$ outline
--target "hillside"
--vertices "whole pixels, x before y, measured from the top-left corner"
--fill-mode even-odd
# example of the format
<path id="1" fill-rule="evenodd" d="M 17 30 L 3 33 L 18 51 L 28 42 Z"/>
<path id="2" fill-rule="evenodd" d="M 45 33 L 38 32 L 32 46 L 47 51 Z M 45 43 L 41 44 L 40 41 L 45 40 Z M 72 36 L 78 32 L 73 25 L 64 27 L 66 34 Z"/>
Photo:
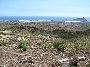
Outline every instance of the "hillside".
<path id="1" fill-rule="evenodd" d="M 72 66 L 77 66 L 79 67 L 88 66 L 86 67 L 90 66 L 90 29 L 89 27 L 90 23 L 63 23 L 45 22 L 40 23 L 42 22 L 35 23 L 37 22 L 27 23 L 16 23 L 18 22 L 12 23 L 4 22 L 0 24 L 0 57 L 0 66 L 3 67 L 57 67 L 61 66 L 59 67 L 67 66 L 65 67 Z"/>

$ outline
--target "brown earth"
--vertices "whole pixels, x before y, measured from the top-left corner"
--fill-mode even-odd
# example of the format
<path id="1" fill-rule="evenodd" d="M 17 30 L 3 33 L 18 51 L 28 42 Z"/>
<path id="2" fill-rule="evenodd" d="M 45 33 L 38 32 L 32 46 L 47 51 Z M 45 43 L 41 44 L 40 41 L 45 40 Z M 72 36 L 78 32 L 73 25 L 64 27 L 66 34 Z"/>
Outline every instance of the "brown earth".
<path id="1" fill-rule="evenodd" d="M 68 58 L 76 56 L 80 56 L 78 55 L 82 56 L 83 54 L 83 52 L 81 50 L 79 54 L 79 52 L 76 52 L 76 54 L 72 53 L 66 53 L 58 52 L 54 49 L 50 48 L 52 49 L 44 49 L 38 45 L 34 45 L 34 47 L 32 46 L 28 47 L 27 51 L 22 51 L 16 47 L 18 46 L 16 45 L 11 45 L 7 46 L 0 46 L 0 67 L 59 67 L 61 63 L 58 61 L 61 60 L 63 58 L 67 58 L 68 56 Z M 90 52 L 89 51 L 85 52 L 87 54 L 84 54 L 85 55 L 88 57 L 84 60 L 78 62 L 79 67 L 85 66 L 83 67 L 85 67 L 86 64 L 90 64 L 90 59 L 89 61 L 90 57 Z"/>

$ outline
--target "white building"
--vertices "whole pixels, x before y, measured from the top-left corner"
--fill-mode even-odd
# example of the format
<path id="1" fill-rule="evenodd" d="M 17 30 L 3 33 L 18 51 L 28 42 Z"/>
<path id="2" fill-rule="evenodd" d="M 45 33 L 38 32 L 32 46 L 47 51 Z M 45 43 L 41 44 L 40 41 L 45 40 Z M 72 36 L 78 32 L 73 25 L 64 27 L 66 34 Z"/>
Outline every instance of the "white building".
<path id="1" fill-rule="evenodd" d="M 79 22 L 80 22 L 82 21 L 77 21 L 71 20 L 73 21 L 64 21 L 67 22 L 76 22 L 74 23 Z"/>

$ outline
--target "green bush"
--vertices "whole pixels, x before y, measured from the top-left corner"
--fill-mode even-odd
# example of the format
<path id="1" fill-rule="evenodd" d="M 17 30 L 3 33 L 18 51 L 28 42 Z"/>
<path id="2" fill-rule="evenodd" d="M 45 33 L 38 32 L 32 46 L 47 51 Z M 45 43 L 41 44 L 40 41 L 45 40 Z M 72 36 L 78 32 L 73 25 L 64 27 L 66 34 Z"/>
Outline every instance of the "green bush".
<path id="1" fill-rule="evenodd" d="M 0 46 L 6 46 L 7 42 L 8 41 L 2 40 L 0 40 Z"/>
<path id="2" fill-rule="evenodd" d="M 65 43 L 63 40 L 57 40 L 53 42 L 53 47 L 58 50 L 63 51 L 65 50 L 64 42 Z"/>
<path id="3" fill-rule="evenodd" d="M 87 64 L 86 67 L 90 67 L 90 64 Z"/>
<path id="4" fill-rule="evenodd" d="M 50 48 L 51 46 L 51 44 L 47 42 L 46 42 L 42 44 L 42 47 L 46 49 L 46 48 Z"/>
<path id="5" fill-rule="evenodd" d="M 25 40 L 21 40 L 18 47 L 24 51 L 26 51 L 28 44 L 29 43 Z"/>

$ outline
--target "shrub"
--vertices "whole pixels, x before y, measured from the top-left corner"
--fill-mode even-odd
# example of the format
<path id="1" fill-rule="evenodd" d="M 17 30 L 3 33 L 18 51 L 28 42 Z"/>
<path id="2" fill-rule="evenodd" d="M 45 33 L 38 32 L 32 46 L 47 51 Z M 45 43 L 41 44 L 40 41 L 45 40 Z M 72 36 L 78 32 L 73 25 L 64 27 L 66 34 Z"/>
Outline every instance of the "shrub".
<path id="1" fill-rule="evenodd" d="M 46 42 L 41 46 L 46 49 L 47 48 L 51 47 L 50 43 Z"/>
<path id="2" fill-rule="evenodd" d="M 90 64 L 87 64 L 86 67 L 90 67 Z"/>
<path id="3" fill-rule="evenodd" d="M 8 41 L 2 40 L 0 40 L 0 46 L 6 46 L 7 42 Z"/>
<path id="4" fill-rule="evenodd" d="M 21 40 L 18 47 L 24 51 L 26 51 L 28 44 L 29 43 L 25 40 Z"/>
<path id="5" fill-rule="evenodd" d="M 65 50 L 64 42 L 65 43 L 63 40 L 57 40 L 53 42 L 53 47 L 58 50 L 63 51 Z"/>

